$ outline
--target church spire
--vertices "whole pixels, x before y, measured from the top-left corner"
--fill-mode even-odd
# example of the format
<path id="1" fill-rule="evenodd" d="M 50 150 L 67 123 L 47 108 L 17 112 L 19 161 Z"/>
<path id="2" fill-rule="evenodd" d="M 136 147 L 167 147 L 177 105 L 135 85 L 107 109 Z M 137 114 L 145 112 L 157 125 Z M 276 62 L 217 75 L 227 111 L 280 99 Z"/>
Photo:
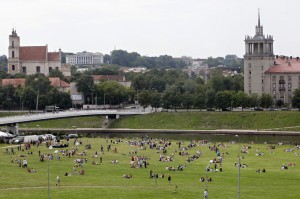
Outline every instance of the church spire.
<path id="1" fill-rule="evenodd" d="M 260 9 L 258 7 L 258 27 L 260 27 Z"/>
<path id="2" fill-rule="evenodd" d="M 255 36 L 263 36 L 263 28 L 260 23 L 260 9 L 258 9 L 258 23 L 256 27 L 256 32 Z"/>

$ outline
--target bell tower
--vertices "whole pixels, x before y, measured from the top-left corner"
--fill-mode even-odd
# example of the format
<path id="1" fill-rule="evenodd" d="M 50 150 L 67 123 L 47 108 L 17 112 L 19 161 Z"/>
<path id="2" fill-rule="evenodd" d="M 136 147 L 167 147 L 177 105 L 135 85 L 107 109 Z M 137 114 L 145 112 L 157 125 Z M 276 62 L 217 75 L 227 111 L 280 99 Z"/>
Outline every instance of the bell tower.
<path id="1" fill-rule="evenodd" d="M 263 31 L 263 27 L 260 22 L 260 13 L 258 9 L 258 23 L 255 28 L 255 33 L 254 37 L 246 36 L 244 41 L 245 41 L 244 69 L 244 92 L 248 94 L 255 93 L 261 95 L 264 91 L 265 88 L 264 83 L 264 72 L 274 65 L 273 41 L 273 36 L 269 35 L 264 36 Z"/>
<path id="2" fill-rule="evenodd" d="M 20 37 L 17 35 L 16 30 L 13 29 L 11 35 L 9 35 L 9 39 L 8 56 L 8 73 L 13 74 L 19 73 L 20 72 L 19 59 L 20 40 Z"/>

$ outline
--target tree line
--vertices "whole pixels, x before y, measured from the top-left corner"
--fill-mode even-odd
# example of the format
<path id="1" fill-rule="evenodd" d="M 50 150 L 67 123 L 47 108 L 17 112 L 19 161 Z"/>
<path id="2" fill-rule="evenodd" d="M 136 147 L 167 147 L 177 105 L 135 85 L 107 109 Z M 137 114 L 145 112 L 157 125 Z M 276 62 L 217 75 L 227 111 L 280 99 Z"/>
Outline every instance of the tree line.
<path id="1" fill-rule="evenodd" d="M 111 52 L 111 55 L 106 54 L 105 56 L 104 54 L 104 63 L 128 67 L 145 67 L 149 69 L 156 68 L 183 68 L 187 66 L 188 64 L 181 58 L 173 58 L 172 56 L 166 55 L 161 55 L 157 57 L 153 57 L 143 56 L 136 52 L 132 52 L 130 53 L 124 50 L 115 50 Z"/>
<path id="2" fill-rule="evenodd" d="M 15 87 L 11 85 L 5 86 L 0 87 L 0 105 L 1 109 L 14 110 L 34 110 L 37 108 L 42 111 L 46 106 L 50 105 L 54 105 L 58 106 L 62 108 L 68 108 L 72 106 L 70 95 L 69 93 L 61 92 L 56 88 L 52 86 L 48 78 L 41 74 L 32 75 L 26 76 L 25 86 L 21 86 Z"/>

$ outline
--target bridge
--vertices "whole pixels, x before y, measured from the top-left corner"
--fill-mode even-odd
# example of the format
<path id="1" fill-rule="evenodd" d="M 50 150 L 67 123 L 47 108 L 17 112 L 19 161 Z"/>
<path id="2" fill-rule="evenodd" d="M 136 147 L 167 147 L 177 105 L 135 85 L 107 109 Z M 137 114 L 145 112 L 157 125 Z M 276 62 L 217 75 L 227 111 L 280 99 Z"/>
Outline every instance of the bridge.
<path id="1" fill-rule="evenodd" d="M 21 123 L 31 122 L 38 121 L 56 119 L 64 118 L 77 117 L 90 116 L 101 115 L 109 117 L 112 117 L 117 119 L 122 116 L 137 115 L 142 115 L 150 113 L 151 112 L 145 112 L 141 111 L 138 109 L 121 109 L 119 110 L 115 109 L 113 110 L 76 110 L 72 111 L 56 112 L 40 113 L 32 114 L 14 115 L 16 116 L 2 117 L 0 119 L 0 126 L 6 125 L 7 127 L 7 132 L 11 132 L 15 134 L 18 133 L 18 124 Z"/>

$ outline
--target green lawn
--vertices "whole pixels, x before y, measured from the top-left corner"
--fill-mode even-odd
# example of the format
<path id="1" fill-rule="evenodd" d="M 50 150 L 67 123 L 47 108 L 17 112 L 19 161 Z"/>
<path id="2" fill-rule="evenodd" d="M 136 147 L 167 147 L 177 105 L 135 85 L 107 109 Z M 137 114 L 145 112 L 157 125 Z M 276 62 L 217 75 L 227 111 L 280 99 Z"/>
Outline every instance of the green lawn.
<path id="1" fill-rule="evenodd" d="M 19 128 L 45 128 L 43 129 L 52 128 L 60 128 L 65 129 L 63 128 L 71 129 L 76 127 L 77 128 L 101 128 L 103 125 L 105 118 L 104 116 L 87 116 L 85 117 L 78 117 L 59 119 L 47 120 L 43 121 L 26 123 L 19 124 Z"/>
<path id="2" fill-rule="evenodd" d="M 110 126 L 110 128 L 120 128 L 143 129 L 187 129 L 191 130 L 220 129 L 244 129 L 287 130 L 294 130 L 296 131 L 300 129 L 300 112 L 296 111 L 284 112 L 279 111 L 273 112 L 252 112 L 246 111 L 248 112 L 167 112 L 150 114 L 139 116 L 124 117 L 113 122 Z"/>
<path id="3" fill-rule="evenodd" d="M 242 154 L 242 163 L 247 164 L 248 168 L 241 168 L 241 198 L 265 199 L 300 198 L 300 192 L 298 183 L 300 178 L 299 157 L 294 155 L 295 151 L 299 153 L 298 149 L 292 152 L 283 151 L 292 146 L 284 145 L 278 146 L 272 151 L 267 149 L 268 144 L 249 144 L 244 143 L 238 144 L 226 142 L 226 147 L 218 146 L 219 142 L 203 145 L 196 143 L 196 147 L 187 150 L 190 156 L 179 156 L 177 140 L 172 140 L 171 147 L 167 147 L 167 156 L 174 154 L 174 161 L 168 162 L 157 161 L 163 150 L 150 149 L 142 150 L 135 146 L 130 146 L 124 138 L 120 144 L 112 144 L 112 149 L 117 148 L 117 153 L 111 151 L 107 152 L 106 147 L 110 142 L 111 138 L 107 141 L 103 138 L 81 138 L 83 144 L 78 147 L 78 153 L 83 152 L 86 144 L 90 143 L 93 149 L 86 150 L 87 156 L 76 156 L 69 158 L 59 153 L 55 154 L 55 149 L 50 150 L 43 144 L 38 148 L 34 146 L 28 151 L 17 151 L 17 155 L 5 154 L 5 145 L 0 143 L 0 188 L 1 192 L 0 198 L 47 198 L 47 161 L 39 162 L 38 151 L 45 153 L 50 153 L 54 155 L 54 160 L 50 160 L 50 198 L 69 198 L 73 199 L 86 198 L 189 198 L 203 198 L 203 192 L 206 186 L 205 182 L 199 182 L 199 178 L 206 175 L 205 168 L 210 160 L 216 158 L 216 153 L 208 148 L 210 146 L 217 145 L 222 155 L 224 153 L 222 168 L 224 172 L 208 172 L 208 176 L 212 178 L 212 182 L 208 182 L 209 198 L 218 199 L 237 198 L 238 168 L 234 166 L 240 146 L 251 146 L 248 154 Z M 150 157 L 148 168 L 130 168 L 129 163 L 132 157 L 128 154 L 133 150 L 137 150 L 137 156 Z M 64 176 L 65 172 L 72 173 L 75 157 L 87 158 L 88 162 L 84 165 L 85 175 Z M 30 168 L 34 168 L 37 173 L 29 173 L 23 168 L 19 168 L 18 164 L 10 162 L 11 158 L 25 159 L 18 156 L 24 154 Z M 100 152 L 100 144 L 104 145 L 103 163 L 99 165 L 91 165 L 92 161 L 99 162 L 99 158 L 91 158 L 95 151 Z M 190 163 L 186 161 L 188 157 L 194 155 L 197 151 L 201 151 L 201 157 Z M 182 171 L 166 171 L 166 167 L 173 166 L 177 169 L 178 164 L 186 165 Z M 157 174 L 164 173 L 165 178 L 154 179 L 149 177 L 150 170 Z M 281 164 L 296 163 L 296 167 L 290 167 L 286 170 L 281 170 Z M 193 137 L 187 137 L 181 147 L 187 147 Z M 55 179 L 58 174 L 61 179 L 61 186 L 55 186 Z M 125 174 L 132 174 L 133 179 L 126 179 L 121 176 Z M 256 173 L 259 168 L 265 168 L 267 173 Z M 117 165 L 109 162 L 116 159 L 120 162 Z M 70 149 L 74 149 L 73 140 L 70 140 Z M 170 174 L 172 178 L 170 185 L 167 178 Z M 261 156 L 256 156 L 255 153 L 265 153 Z M 55 155 L 60 155 L 61 159 L 57 160 Z M 152 139 L 159 145 L 159 140 Z M 136 137 L 128 140 L 137 140 Z M 32 155 L 27 152 L 33 151 Z M 259 148 L 259 151 L 254 150 Z"/>

